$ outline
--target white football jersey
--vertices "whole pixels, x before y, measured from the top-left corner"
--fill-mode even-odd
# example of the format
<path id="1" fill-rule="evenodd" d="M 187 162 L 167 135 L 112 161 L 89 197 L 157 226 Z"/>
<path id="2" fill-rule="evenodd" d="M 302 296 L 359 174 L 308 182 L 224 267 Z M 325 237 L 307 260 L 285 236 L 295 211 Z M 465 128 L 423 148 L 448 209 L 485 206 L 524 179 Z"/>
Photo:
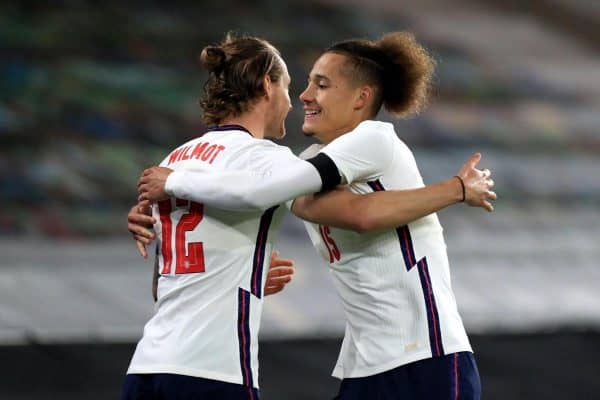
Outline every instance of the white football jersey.
<path id="1" fill-rule="evenodd" d="M 249 211 L 225 211 L 192 201 L 171 198 L 154 207 L 153 214 L 157 222 L 154 227 L 160 248 L 159 263 L 158 299 L 155 306 L 155 313 L 146 325 L 129 366 L 128 373 L 168 373 L 192 376 L 258 387 L 258 336 L 262 307 L 262 293 L 275 234 L 280 222 L 283 207 Z M 172 151 L 160 165 L 177 170 L 225 171 L 236 170 L 253 172 L 259 175 L 268 175 L 272 167 L 283 158 L 297 159 L 289 150 L 266 140 L 255 139 L 240 126 L 224 126 L 186 143 Z"/>
<path id="2" fill-rule="evenodd" d="M 311 241 L 329 265 L 335 285 L 342 300 L 346 318 L 346 329 L 339 357 L 332 375 L 341 379 L 374 375 L 414 361 L 462 351 L 472 351 L 460 317 L 452 290 L 445 242 L 437 215 L 432 214 L 407 225 L 386 232 L 372 233 L 359 233 L 305 222 Z M 336 139 L 320 150 L 335 161 L 344 183 L 351 182 L 348 186 L 352 192 L 362 194 L 385 190 L 418 188 L 424 186 L 412 152 L 397 136 L 391 124 L 377 121 L 364 121 L 355 130 Z M 306 150 L 302 157 L 313 157 L 316 145 Z"/>

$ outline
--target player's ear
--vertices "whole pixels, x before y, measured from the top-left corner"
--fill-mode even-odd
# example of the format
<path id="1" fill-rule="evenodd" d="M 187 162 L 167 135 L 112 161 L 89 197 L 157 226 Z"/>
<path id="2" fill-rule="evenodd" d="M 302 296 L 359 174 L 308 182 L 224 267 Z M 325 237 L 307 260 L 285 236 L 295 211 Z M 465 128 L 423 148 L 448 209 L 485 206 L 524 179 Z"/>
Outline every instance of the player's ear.
<path id="1" fill-rule="evenodd" d="M 369 106 L 374 94 L 372 87 L 366 85 L 358 88 L 356 99 L 354 103 L 354 109 L 359 110 Z"/>
<path id="2" fill-rule="evenodd" d="M 272 94 L 273 87 L 273 83 L 270 76 L 267 73 L 263 79 L 263 86 L 265 94 L 266 99 L 269 100 Z"/>

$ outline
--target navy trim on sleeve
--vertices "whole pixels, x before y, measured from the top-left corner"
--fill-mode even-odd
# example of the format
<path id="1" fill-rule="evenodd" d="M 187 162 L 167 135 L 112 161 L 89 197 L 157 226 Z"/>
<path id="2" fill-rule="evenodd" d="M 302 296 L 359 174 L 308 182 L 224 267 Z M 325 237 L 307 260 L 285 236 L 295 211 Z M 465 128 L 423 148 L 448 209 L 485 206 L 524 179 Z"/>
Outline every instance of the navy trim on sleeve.
<path id="1" fill-rule="evenodd" d="M 321 192 L 330 190 L 334 188 L 341 183 L 341 177 L 338 169 L 334 162 L 330 157 L 323 153 L 316 154 L 316 156 L 306 160 L 308 162 L 312 164 L 317 170 L 321 176 L 322 184 Z"/>

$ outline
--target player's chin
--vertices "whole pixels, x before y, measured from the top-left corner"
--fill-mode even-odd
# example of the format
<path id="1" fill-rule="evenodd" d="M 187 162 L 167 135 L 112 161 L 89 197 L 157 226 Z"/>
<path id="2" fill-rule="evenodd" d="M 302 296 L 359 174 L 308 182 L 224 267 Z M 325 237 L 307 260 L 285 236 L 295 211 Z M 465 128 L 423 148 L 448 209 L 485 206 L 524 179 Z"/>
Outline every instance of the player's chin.
<path id="1" fill-rule="evenodd" d="M 302 131 L 304 135 L 310 137 L 314 136 L 314 132 L 305 122 L 302 127 Z"/>
<path id="2" fill-rule="evenodd" d="M 282 125 L 280 129 L 280 133 L 278 139 L 282 139 L 285 138 L 285 137 L 287 133 L 286 129 L 284 125 Z"/>
<path id="3" fill-rule="evenodd" d="M 282 139 L 286 136 L 286 132 L 285 128 L 282 128 L 275 133 L 271 135 L 267 136 L 270 137 L 272 139 L 278 140 Z"/>

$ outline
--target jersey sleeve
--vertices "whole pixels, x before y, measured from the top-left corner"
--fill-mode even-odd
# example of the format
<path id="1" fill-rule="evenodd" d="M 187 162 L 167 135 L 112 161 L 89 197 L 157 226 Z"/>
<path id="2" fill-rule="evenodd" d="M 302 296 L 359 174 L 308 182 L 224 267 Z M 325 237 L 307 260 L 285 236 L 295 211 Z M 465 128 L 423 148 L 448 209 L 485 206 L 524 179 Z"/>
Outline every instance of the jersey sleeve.
<path id="1" fill-rule="evenodd" d="M 353 131 L 337 138 L 322 149 L 320 154 L 326 154 L 335 164 L 341 177 L 341 184 L 349 184 L 353 182 L 373 179 L 381 175 L 392 161 L 394 148 L 392 136 L 382 124 L 375 122 L 361 124 Z"/>
<path id="2" fill-rule="evenodd" d="M 332 188 L 339 183 L 340 177 L 335 166 L 325 155 L 318 160 L 305 161 L 298 158 L 287 148 L 271 144 L 251 149 L 252 153 L 248 155 L 247 168 L 243 170 L 215 170 L 199 169 L 177 170 L 170 174 L 164 187 L 168 194 L 175 197 L 200 202 L 217 208 L 235 210 L 245 210 L 266 209 L 285 202 L 298 196 Z"/>

